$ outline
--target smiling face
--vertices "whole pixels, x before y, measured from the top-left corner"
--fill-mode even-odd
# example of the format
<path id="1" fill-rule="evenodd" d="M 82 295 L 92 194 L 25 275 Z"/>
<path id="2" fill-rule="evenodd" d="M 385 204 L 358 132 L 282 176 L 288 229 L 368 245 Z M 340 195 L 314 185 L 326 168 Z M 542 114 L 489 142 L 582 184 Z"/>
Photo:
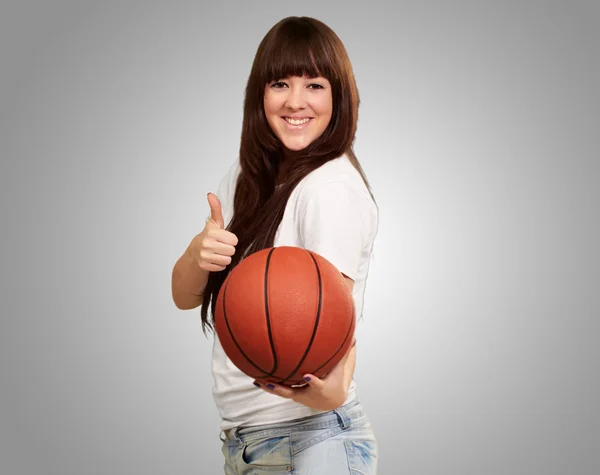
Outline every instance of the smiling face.
<path id="1" fill-rule="evenodd" d="M 295 76 L 268 82 L 265 87 L 264 104 L 265 114 L 270 127 L 285 147 L 287 153 L 302 150 L 319 137 L 326 129 L 331 119 L 333 107 L 331 85 L 328 80 L 322 77 L 313 78 Z"/>

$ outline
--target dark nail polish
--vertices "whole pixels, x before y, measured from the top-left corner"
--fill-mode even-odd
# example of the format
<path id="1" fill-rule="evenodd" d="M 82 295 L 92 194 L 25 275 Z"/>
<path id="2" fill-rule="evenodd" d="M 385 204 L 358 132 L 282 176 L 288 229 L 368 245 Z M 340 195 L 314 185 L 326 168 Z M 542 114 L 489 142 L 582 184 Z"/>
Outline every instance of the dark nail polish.
<path id="1" fill-rule="evenodd" d="M 256 382 L 252 383 L 258 388 L 260 388 L 260 384 Z"/>
<path id="2" fill-rule="evenodd" d="M 307 377 L 304 378 L 304 380 L 308 382 L 309 380 L 310 382 L 311 378 L 307 376 Z"/>
<path id="3" fill-rule="evenodd" d="M 265 385 L 268 386 L 266 387 L 272 390 L 274 389 L 274 385 L 270 384 Z"/>

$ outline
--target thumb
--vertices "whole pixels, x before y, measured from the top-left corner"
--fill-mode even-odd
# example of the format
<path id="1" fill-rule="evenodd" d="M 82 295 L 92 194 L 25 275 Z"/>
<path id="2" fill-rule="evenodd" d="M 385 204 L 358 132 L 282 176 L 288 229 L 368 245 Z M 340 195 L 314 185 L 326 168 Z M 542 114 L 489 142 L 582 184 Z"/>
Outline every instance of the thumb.
<path id="1" fill-rule="evenodd" d="M 222 229 L 224 228 L 224 221 L 222 213 L 221 203 L 216 195 L 212 193 L 208 193 L 207 197 L 211 212 L 210 221 L 216 224 Z"/>
<path id="2" fill-rule="evenodd" d="M 323 380 L 319 378 L 312 374 L 306 374 L 303 376 L 304 380 L 309 384 L 307 385 L 317 390 L 321 390 L 324 388 L 325 384 Z"/>

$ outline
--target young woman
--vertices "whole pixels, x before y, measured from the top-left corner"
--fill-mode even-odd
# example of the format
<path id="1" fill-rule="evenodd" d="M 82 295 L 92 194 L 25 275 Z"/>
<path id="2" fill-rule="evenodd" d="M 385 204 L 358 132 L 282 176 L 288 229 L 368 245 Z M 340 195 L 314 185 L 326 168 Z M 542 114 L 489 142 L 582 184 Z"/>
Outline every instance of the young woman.
<path id="1" fill-rule="evenodd" d="M 219 290 L 229 272 L 247 255 L 267 247 L 296 246 L 311 250 L 326 258 L 340 270 L 353 294 L 357 317 L 361 315 L 365 287 L 373 244 L 378 224 L 378 212 L 366 178 L 352 148 L 357 127 L 359 97 L 350 61 L 342 42 L 330 28 L 318 20 L 307 17 L 290 17 L 282 20 L 271 29 L 259 45 L 247 84 L 239 159 L 233 163 L 219 185 L 216 196 L 209 192 L 208 201 L 211 213 L 202 232 L 195 237 L 173 268 L 172 287 L 174 303 L 181 309 L 201 308 L 203 330 L 213 330 L 214 307 Z M 236 368 L 225 354 L 215 333 L 212 363 L 214 382 L 213 394 L 220 416 L 226 474 L 292 473 L 297 474 L 376 474 L 377 441 L 356 394 L 356 384 L 353 378 L 356 358 L 355 344 L 335 369 L 322 379 L 306 374 L 307 385 L 299 388 L 281 386 L 268 381 L 255 381 Z"/>

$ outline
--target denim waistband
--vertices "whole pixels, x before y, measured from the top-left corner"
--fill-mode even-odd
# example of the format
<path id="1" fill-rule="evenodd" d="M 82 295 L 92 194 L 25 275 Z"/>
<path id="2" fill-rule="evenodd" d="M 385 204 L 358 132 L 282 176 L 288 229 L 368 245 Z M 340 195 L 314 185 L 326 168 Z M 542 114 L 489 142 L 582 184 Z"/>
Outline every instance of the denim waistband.
<path id="1" fill-rule="evenodd" d="M 221 438 L 222 441 L 229 440 L 238 440 L 247 441 L 272 436 L 288 434 L 294 431 L 299 431 L 323 429 L 340 426 L 344 430 L 361 424 L 365 416 L 361 405 L 359 401 L 355 399 L 347 404 L 336 409 L 298 419 L 276 423 L 255 426 L 241 427 L 237 427 L 224 432 L 225 436 L 225 440 Z"/>

